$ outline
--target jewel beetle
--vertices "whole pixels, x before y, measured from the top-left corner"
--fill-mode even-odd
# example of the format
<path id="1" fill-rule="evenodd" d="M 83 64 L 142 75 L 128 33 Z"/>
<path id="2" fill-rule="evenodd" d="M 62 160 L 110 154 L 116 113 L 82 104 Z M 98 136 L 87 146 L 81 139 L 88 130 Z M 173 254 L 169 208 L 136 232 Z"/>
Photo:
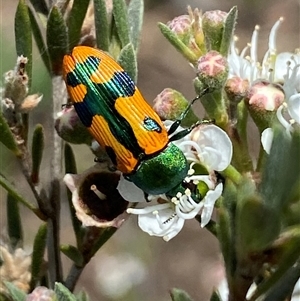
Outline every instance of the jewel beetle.
<path id="1" fill-rule="evenodd" d="M 169 138 L 170 134 L 174 133 L 181 121 L 188 111 L 192 103 L 188 107 L 179 119 L 172 124 L 168 132 L 157 114 L 146 101 L 130 77 L 114 59 L 101 50 L 85 46 L 76 46 L 71 53 L 64 56 L 63 63 L 63 75 L 70 98 L 81 121 L 88 129 L 97 142 L 105 149 L 117 169 L 121 171 L 126 179 L 132 182 L 146 193 L 154 195 L 162 194 L 173 195 L 172 191 L 182 190 L 182 184 L 189 168 L 188 163 L 182 151 L 171 142 L 186 135 L 193 127 L 183 130 Z M 199 95 L 194 101 L 200 97 Z"/>

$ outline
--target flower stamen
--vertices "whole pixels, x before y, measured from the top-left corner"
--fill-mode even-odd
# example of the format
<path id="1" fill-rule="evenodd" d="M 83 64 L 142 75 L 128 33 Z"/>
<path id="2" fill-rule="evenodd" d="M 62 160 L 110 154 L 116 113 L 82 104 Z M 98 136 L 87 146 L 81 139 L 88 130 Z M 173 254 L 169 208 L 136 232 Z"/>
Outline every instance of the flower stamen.
<path id="1" fill-rule="evenodd" d="M 92 186 L 91 184 L 90 190 L 94 192 L 98 197 L 100 200 L 105 200 L 107 198 L 106 195 L 99 190 L 98 190 L 96 185 L 94 183 Z"/>

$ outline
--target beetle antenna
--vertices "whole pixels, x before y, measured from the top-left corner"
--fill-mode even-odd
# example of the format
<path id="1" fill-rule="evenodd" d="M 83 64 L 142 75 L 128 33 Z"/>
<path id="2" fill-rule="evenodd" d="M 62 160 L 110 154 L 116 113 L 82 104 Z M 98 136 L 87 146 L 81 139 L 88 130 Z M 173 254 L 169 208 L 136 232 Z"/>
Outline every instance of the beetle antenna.
<path id="1" fill-rule="evenodd" d="M 170 135 L 176 131 L 176 130 L 180 125 L 182 121 L 186 116 L 190 110 L 192 105 L 196 102 L 195 101 L 199 99 L 203 96 L 208 93 L 209 89 L 210 88 L 205 88 L 203 91 L 192 100 L 184 111 L 177 120 L 174 121 L 168 131 L 168 135 Z M 174 140 L 178 140 L 176 139 L 171 139 Z M 195 127 L 194 125 L 193 128 Z"/>

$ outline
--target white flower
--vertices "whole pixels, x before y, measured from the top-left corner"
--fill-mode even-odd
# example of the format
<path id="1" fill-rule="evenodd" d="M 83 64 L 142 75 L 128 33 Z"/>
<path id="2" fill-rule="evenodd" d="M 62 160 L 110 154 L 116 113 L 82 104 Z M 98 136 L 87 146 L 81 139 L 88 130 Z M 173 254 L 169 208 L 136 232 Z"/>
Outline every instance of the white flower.
<path id="1" fill-rule="evenodd" d="M 80 174 L 66 174 L 63 179 L 72 194 L 72 202 L 78 219 L 82 222 L 83 226 L 93 226 L 102 228 L 111 227 L 119 228 L 123 223 L 128 215 L 124 212 L 128 206 L 128 201 L 122 198 L 117 190 L 120 174 L 108 171 L 106 163 L 101 164 L 99 163 Z"/>
<path id="2" fill-rule="evenodd" d="M 292 125 L 294 123 L 300 123 L 300 54 L 298 49 L 295 53 L 288 52 L 277 53 L 276 39 L 278 30 L 283 20 L 282 16 L 273 26 L 269 35 L 268 49 L 263 58 L 262 62 L 258 62 L 258 38 L 259 26 L 256 26 L 251 39 L 251 43 L 246 46 L 239 54 L 235 47 L 236 38 L 231 42 L 231 50 L 228 57 L 229 67 L 229 78 L 237 76 L 243 79 L 247 79 L 251 83 L 258 79 L 262 80 L 265 79 L 273 83 L 281 83 L 285 96 L 285 102 L 277 109 L 277 117 L 281 124 L 285 127 L 288 134 L 293 130 Z M 269 129 L 262 138 L 266 143 L 266 138 L 272 136 L 266 135 L 266 133 L 270 134 Z M 269 141 L 267 149 L 271 147 Z M 283 114 L 287 112 L 289 117 Z M 249 55 L 246 54 L 249 50 Z"/>
<path id="3" fill-rule="evenodd" d="M 150 235 L 161 237 L 166 241 L 168 241 L 177 235 L 181 230 L 184 224 L 185 220 L 194 218 L 201 210 L 201 227 L 204 227 L 210 221 L 216 200 L 221 196 L 223 189 L 223 184 L 217 182 L 214 171 L 223 171 L 230 163 L 232 155 L 232 145 L 230 140 L 226 133 L 215 125 L 208 124 L 199 126 L 193 130 L 190 134 L 179 140 L 174 142 L 184 153 L 188 161 L 191 162 L 189 171 L 184 181 L 186 183 L 192 183 L 195 187 L 201 182 L 205 183 L 207 190 L 202 199 L 198 199 L 188 188 L 183 193 L 179 192 L 171 200 L 165 195 L 160 195 L 156 196 L 152 195 L 148 196 L 148 200 L 159 202 L 157 204 L 140 209 L 135 209 L 131 208 L 127 209 L 127 213 L 137 214 L 139 227 Z M 199 164 L 206 167 L 208 173 L 204 174 L 195 174 L 194 165 Z M 117 188 L 125 191 L 126 184 L 124 183 Z M 129 192 L 127 198 L 133 199 Z M 136 193 L 131 193 L 137 197 L 140 196 Z M 125 195 L 120 191 L 123 197 Z"/>

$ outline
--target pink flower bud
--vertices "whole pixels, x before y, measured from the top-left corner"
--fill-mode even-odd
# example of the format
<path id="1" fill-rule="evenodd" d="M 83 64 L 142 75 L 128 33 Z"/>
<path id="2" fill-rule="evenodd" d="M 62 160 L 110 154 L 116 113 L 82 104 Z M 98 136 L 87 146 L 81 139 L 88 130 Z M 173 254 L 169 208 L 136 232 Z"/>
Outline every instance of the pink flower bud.
<path id="1" fill-rule="evenodd" d="M 225 12 L 219 10 L 215 10 L 213 11 L 208 11 L 203 14 L 202 19 L 202 26 L 207 46 L 208 50 L 214 50 L 219 51 L 222 40 L 224 24 L 227 16 L 228 14 Z"/>
<path id="2" fill-rule="evenodd" d="M 181 15 L 168 22 L 167 25 L 174 33 L 176 33 L 179 38 L 186 44 L 190 40 L 191 32 L 191 28 L 192 30 L 191 23 L 192 25 L 191 19 L 189 15 Z"/>
<path id="3" fill-rule="evenodd" d="M 222 88 L 227 78 L 228 74 L 228 63 L 225 57 L 216 51 L 211 51 L 206 54 L 200 57 L 198 61 L 197 66 L 198 77 L 202 83 L 206 86 L 208 86 L 213 89 L 218 89 Z"/>
<path id="4" fill-rule="evenodd" d="M 245 79 L 243 79 L 239 77 L 235 77 L 228 79 L 225 86 L 225 91 L 229 100 L 232 102 L 237 103 L 244 99 L 248 92 L 249 86 L 249 81 Z"/>
<path id="5" fill-rule="evenodd" d="M 265 80 L 260 80 L 253 83 L 251 87 L 247 96 L 249 107 L 258 111 L 276 111 L 283 102 L 285 98 L 284 92 L 280 85 L 271 83 Z"/>
<path id="6" fill-rule="evenodd" d="M 165 88 L 154 100 L 153 102 L 154 102 L 153 108 L 157 113 L 162 120 L 174 120 L 178 118 L 188 105 L 188 102 L 181 93 L 173 89 L 169 88 Z"/>
<path id="7" fill-rule="evenodd" d="M 79 118 L 73 106 L 66 106 L 62 111 L 58 113 L 55 122 L 55 128 L 59 136 L 66 141 L 70 143 L 77 144 L 85 144 L 90 145 L 93 139 L 91 135 L 87 129 L 82 123 Z"/>

